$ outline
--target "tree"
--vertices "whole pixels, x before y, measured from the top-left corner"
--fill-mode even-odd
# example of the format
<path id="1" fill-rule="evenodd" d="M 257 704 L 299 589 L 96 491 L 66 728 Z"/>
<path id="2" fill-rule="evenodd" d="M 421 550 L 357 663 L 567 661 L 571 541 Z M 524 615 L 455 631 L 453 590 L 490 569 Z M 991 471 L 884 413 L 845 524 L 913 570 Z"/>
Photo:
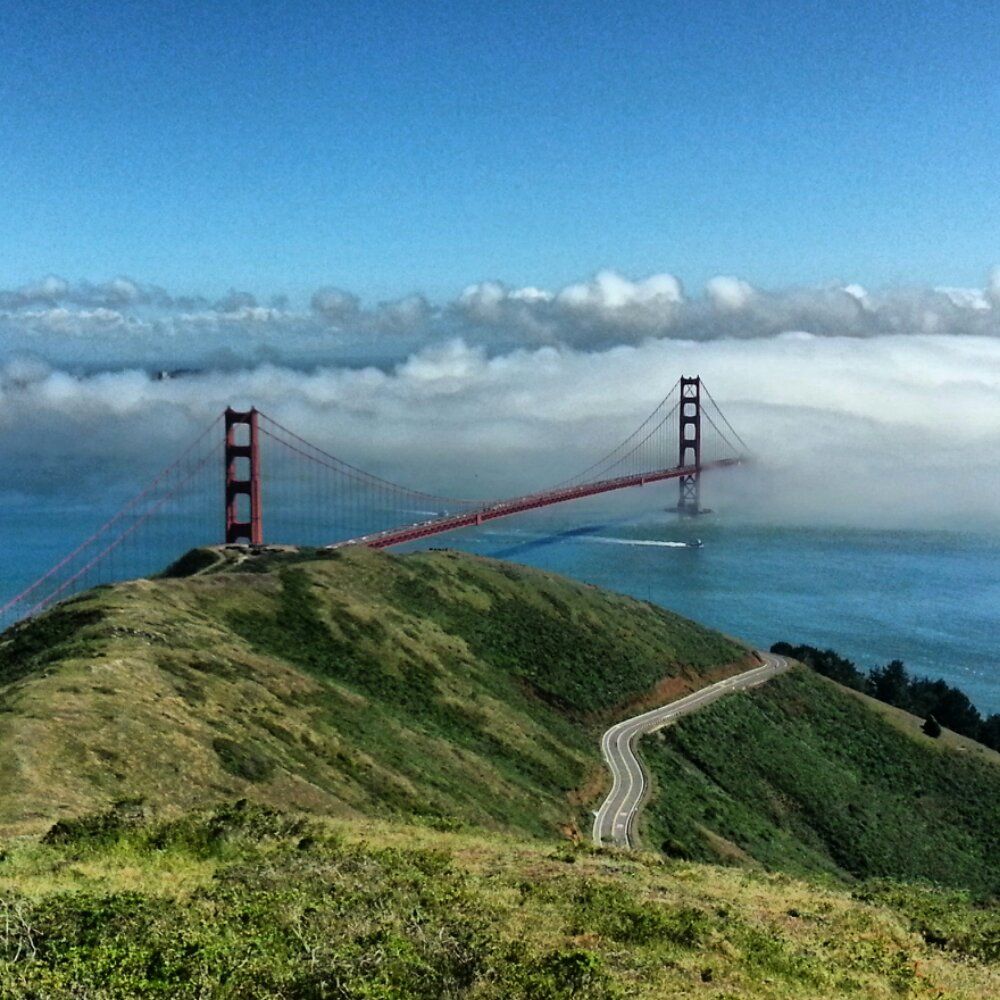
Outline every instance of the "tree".
<path id="1" fill-rule="evenodd" d="M 1000 713 L 994 713 L 983 720 L 980 728 L 979 741 L 985 745 L 995 750 L 1000 751 Z"/>
<path id="2" fill-rule="evenodd" d="M 818 673 L 830 678 L 839 683 L 857 690 L 866 690 L 866 677 L 857 668 L 854 663 L 829 649 L 823 650 L 807 645 L 794 646 L 786 642 L 778 642 L 771 646 L 771 652 L 798 660 Z"/>
<path id="3" fill-rule="evenodd" d="M 975 739 L 979 736 L 982 723 L 980 714 L 965 694 L 957 688 L 949 687 L 931 712 L 942 724 L 955 731 Z"/>
<path id="4" fill-rule="evenodd" d="M 899 707 L 908 708 L 910 679 L 902 661 L 895 659 L 882 668 L 874 668 L 869 675 L 870 693 L 876 698 L 887 703 Z"/>

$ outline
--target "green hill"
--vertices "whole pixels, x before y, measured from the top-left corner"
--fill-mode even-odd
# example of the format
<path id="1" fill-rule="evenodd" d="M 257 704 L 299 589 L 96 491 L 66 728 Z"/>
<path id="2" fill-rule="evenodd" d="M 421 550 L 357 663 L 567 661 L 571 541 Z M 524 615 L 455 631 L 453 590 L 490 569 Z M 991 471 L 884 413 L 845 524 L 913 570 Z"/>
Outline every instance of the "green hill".
<path id="1" fill-rule="evenodd" d="M 0 995 L 16 1000 L 133 997 L 424 998 L 621 1000 L 626 997 L 807 998 L 840 996 L 992 999 L 1000 994 L 1000 922 L 988 898 L 997 888 L 1000 769 L 986 750 L 946 737 L 933 742 L 910 720 L 799 668 L 754 691 L 725 698 L 640 745 L 656 785 L 641 828 L 650 852 L 622 852 L 573 841 L 607 786 L 597 741 L 608 722 L 751 665 L 745 646 L 644 603 L 525 568 L 443 551 L 397 557 L 370 551 L 242 553 L 196 549 L 162 576 L 94 590 L 0 635 Z"/>
<path id="2" fill-rule="evenodd" d="M 242 796 L 271 805 L 341 815 L 423 816 L 434 822 L 464 822 L 543 835 L 574 824 L 581 811 L 580 790 L 598 789 L 603 776 L 596 743 L 601 722 L 661 685 L 661 691 L 682 691 L 738 667 L 748 651 L 730 640 L 658 608 L 540 572 L 445 551 L 400 557 L 361 549 L 331 553 L 278 553 L 245 559 L 199 549 L 171 568 L 164 577 L 98 588 L 0 636 L 0 829 L 43 829 L 56 819 L 105 808 L 115 801 L 140 799 L 156 809 L 185 809 Z"/>
<path id="3" fill-rule="evenodd" d="M 411 825 L 302 819 L 239 804 L 171 821 L 145 821 L 126 810 L 55 828 L 45 839 L 4 842 L 0 867 L 0 995 L 11 1000 L 108 1000 L 127 997 L 383 1000 L 402 998 L 493 1000 L 617 1000 L 673 997 L 807 999 L 834 997 L 994 1000 L 1000 990 L 1000 921 L 997 911 L 974 906 L 963 895 L 896 885 L 823 888 L 783 876 L 556 844 L 471 830 L 445 833 Z"/>
<path id="4" fill-rule="evenodd" d="M 800 667 L 755 690 L 719 701 L 641 744 L 657 789 L 644 816 L 644 840 L 675 855 L 706 860 L 730 859 L 758 862 L 769 868 L 810 876 L 824 874 L 843 879 L 881 877 L 924 880 L 971 889 L 986 895 L 1000 895 L 1000 768 L 996 754 L 968 741 L 935 740 L 922 734 L 918 719 L 902 720 L 898 711 L 874 702 Z"/>

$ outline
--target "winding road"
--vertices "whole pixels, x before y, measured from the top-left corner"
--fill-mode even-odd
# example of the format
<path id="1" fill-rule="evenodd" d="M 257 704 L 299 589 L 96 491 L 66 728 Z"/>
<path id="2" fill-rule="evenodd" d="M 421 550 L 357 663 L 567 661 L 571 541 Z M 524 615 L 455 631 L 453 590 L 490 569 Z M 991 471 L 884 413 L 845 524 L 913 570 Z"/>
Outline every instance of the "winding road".
<path id="1" fill-rule="evenodd" d="M 758 652 L 763 665 L 715 683 L 668 704 L 615 724 L 604 733 L 601 743 L 602 754 L 612 775 L 612 789 L 594 816 L 593 838 L 596 845 L 609 844 L 624 847 L 634 846 L 633 827 L 649 782 L 634 750 L 639 737 L 657 730 L 681 717 L 702 707 L 729 693 L 754 687 L 789 668 L 786 658 L 774 654 Z"/>

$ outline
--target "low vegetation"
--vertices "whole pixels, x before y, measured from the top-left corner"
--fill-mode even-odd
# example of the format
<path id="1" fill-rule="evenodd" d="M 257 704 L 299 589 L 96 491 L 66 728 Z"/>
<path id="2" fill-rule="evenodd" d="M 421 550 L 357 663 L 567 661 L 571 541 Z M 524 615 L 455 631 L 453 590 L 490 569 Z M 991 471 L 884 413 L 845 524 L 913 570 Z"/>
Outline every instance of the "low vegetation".
<path id="1" fill-rule="evenodd" d="M 191 552 L 159 577 L 94 590 L 0 635 L 0 997 L 16 1000 L 139 997 L 383 1000 L 402 997 L 621 1000 L 634 997 L 956 997 L 983 1000 L 1000 995 L 1000 849 L 1000 767 L 991 752 L 945 731 L 934 739 L 905 713 L 800 667 L 753 691 L 724 698 L 641 744 L 656 786 L 642 826 L 647 853 L 589 847 L 590 812 L 607 788 L 597 737 L 609 721 L 752 665 L 739 643 L 650 605 L 525 568 L 443 551 L 397 557 L 365 550 L 247 552 L 230 549 Z"/>
<path id="2" fill-rule="evenodd" d="M 829 649 L 823 650 L 807 645 L 791 645 L 785 641 L 772 645 L 772 652 L 791 657 L 841 684 L 932 722 L 929 729 L 942 726 L 1000 752 L 1000 713 L 994 713 L 984 718 L 964 692 L 940 678 L 935 680 L 911 675 L 901 660 L 893 660 L 884 666 L 874 668 L 866 673 L 860 670 L 854 662 Z"/>
<path id="3" fill-rule="evenodd" d="M 961 894 L 889 883 L 823 888 L 779 876 L 468 832 L 445 833 L 384 822 L 359 831 L 356 825 L 287 814 L 241 802 L 167 821 L 147 820 L 134 804 L 60 824 L 39 841 L 3 842 L 0 869 L 0 993 L 11 1000 L 124 997 L 357 998 L 511 998 L 597 1000 L 670 996 L 806 998 L 825 996 L 990 998 L 1000 989 L 997 912 L 977 907 Z"/>
<path id="4" fill-rule="evenodd" d="M 984 897 L 1000 895 L 1000 767 L 983 752 L 945 746 L 913 729 L 906 732 L 840 686 L 799 668 L 753 691 L 719 701 L 641 744 L 657 789 L 645 815 L 645 841 L 675 856 L 709 860 L 723 858 L 796 874 L 846 880 L 886 877 L 961 887 Z"/>
<path id="5" fill-rule="evenodd" d="M 399 557 L 371 551 L 279 551 L 245 559 L 234 549 L 185 556 L 162 579 L 134 581 L 90 592 L 4 634 L 0 643 L 0 828 L 42 829 L 55 820 L 137 797 L 161 809 L 188 809 L 233 797 L 332 814 L 418 817 L 433 823 L 466 823 L 550 835 L 587 817 L 578 789 L 602 778 L 596 740 L 603 720 L 666 678 L 682 692 L 721 672 L 738 669 L 746 649 L 714 632 L 646 604 L 525 568 L 443 551 Z"/>

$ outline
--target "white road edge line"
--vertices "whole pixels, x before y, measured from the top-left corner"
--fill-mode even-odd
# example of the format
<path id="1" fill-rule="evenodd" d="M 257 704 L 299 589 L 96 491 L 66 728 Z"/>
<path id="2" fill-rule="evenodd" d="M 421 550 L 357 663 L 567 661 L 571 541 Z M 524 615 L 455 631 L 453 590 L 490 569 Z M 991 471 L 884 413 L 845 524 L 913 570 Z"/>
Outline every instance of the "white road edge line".
<path id="1" fill-rule="evenodd" d="M 607 841 L 627 848 L 632 846 L 631 829 L 642 802 L 646 787 L 645 772 L 636 754 L 636 745 L 641 736 L 657 731 L 682 716 L 731 692 L 745 690 L 765 682 L 788 668 L 788 662 L 784 657 L 757 651 L 764 664 L 745 672 L 717 682 L 658 708 L 616 723 L 603 733 L 601 740 L 602 756 L 612 776 L 612 788 L 595 814 L 592 835 L 595 844 L 599 846 Z"/>

